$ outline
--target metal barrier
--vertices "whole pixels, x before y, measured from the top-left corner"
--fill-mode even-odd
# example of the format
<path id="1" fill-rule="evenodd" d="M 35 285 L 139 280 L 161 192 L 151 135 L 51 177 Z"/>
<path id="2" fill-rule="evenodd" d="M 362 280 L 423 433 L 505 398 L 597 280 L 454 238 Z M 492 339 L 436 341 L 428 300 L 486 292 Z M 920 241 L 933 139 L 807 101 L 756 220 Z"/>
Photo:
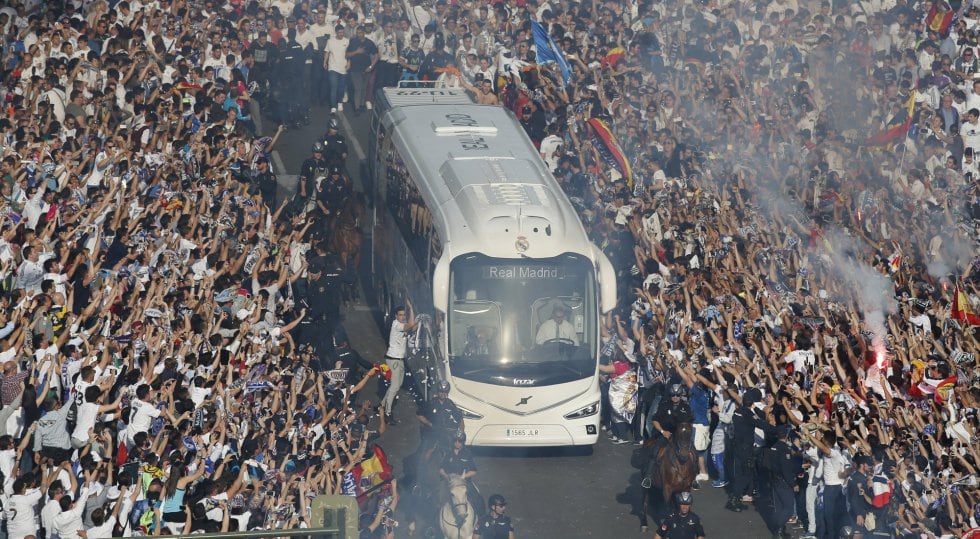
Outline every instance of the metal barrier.
<path id="1" fill-rule="evenodd" d="M 313 499 L 310 507 L 311 511 L 310 528 L 283 530 L 266 530 L 204 534 L 181 535 L 176 537 L 191 539 L 264 539 L 293 537 L 315 539 L 356 539 L 358 534 L 359 511 L 356 498 L 348 496 L 320 496 Z"/>

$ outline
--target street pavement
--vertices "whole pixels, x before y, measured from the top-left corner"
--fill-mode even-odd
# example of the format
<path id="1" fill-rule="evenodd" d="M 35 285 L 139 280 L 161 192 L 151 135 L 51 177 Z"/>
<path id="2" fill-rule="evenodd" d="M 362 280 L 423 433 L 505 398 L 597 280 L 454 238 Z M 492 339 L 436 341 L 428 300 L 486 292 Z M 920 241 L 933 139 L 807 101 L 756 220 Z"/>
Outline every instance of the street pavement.
<path id="1" fill-rule="evenodd" d="M 641 496 L 638 471 L 629 466 L 633 445 L 612 445 L 606 436 L 601 436 L 598 444 L 588 448 L 519 449 L 509 448 L 474 448 L 479 471 L 475 481 L 484 499 L 495 493 L 504 494 L 509 504 L 507 509 L 519 538 L 599 538 L 652 537 L 653 529 L 641 534 L 638 514 Z M 693 511 L 701 517 L 708 538 L 759 539 L 771 536 L 758 512 L 751 510 L 736 514 L 723 509 L 726 499 L 725 491 L 707 486 L 694 493 Z M 324 133 L 329 112 L 322 108 L 314 108 L 311 126 L 287 130 L 280 138 L 274 159 L 281 181 L 280 200 L 295 191 L 295 183 L 302 161 L 309 156 L 312 143 Z M 389 428 L 380 441 L 390 456 L 397 477 L 401 476 L 404 458 L 413 453 L 418 443 L 418 426 L 412 401 L 404 393 L 394 411 L 398 424 Z M 376 362 L 382 360 L 385 346 L 371 309 L 362 302 L 345 308 L 345 325 L 353 346 L 363 357 Z M 356 184 L 360 186 L 359 165 L 370 138 L 370 113 L 356 114 L 345 112 L 340 115 L 341 126 L 351 148 L 348 169 Z M 404 517 L 396 533 L 396 537 L 410 537 Z M 273 134 L 276 125 L 260 125 L 264 133 Z M 376 393 L 368 388 L 365 398 L 377 403 Z M 363 223 L 366 239 L 370 236 L 370 223 Z"/>

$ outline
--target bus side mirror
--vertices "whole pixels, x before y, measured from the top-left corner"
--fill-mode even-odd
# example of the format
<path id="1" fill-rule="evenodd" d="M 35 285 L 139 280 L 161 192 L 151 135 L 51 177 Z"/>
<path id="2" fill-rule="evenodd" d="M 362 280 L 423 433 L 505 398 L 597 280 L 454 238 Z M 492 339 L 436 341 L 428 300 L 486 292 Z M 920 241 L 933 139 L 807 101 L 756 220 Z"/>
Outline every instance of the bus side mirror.
<path id="1" fill-rule="evenodd" d="M 597 246 L 592 245 L 593 254 L 598 266 L 598 277 L 600 296 L 600 305 L 602 313 L 610 312 L 616 308 L 617 300 L 616 273 L 611 263 L 603 252 Z"/>
<path id="2" fill-rule="evenodd" d="M 449 295 L 449 275 L 450 263 L 449 256 L 442 256 L 436 264 L 433 270 L 432 281 L 433 305 L 436 311 L 446 313 L 448 309 Z"/>

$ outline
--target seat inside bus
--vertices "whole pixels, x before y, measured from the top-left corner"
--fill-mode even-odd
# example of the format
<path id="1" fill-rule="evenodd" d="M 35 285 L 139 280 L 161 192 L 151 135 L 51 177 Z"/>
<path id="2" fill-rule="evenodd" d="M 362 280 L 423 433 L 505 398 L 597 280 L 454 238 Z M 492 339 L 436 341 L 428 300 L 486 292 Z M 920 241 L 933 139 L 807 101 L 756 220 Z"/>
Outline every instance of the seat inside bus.
<path id="1" fill-rule="evenodd" d="M 583 316 L 584 312 L 584 303 L 583 298 L 570 296 L 558 296 L 554 297 L 537 298 L 531 305 L 532 320 L 534 320 L 534 330 L 531 335 L 536 335 L 539 328 L 543 323 L 552 317 L 552 310 L 555 305 L 562 305 L 568 310 L 568 315 L 566 318 L 575 328 L 579 338 L 579 343 L 584 342 L 584 333 L 583 329 L 578 321 L 584 320 Z"/>
<path id="2" fill-rule="evenodd" d="M 479 332 L 485 332 L 490 336 L 491 342 L 498 337 L 500 325 L 500 307 L 496 302 L 485 300 L 474 300 L 456 300 L 453 305 L 453 318 L 458 322 L 462 322 L 463 327 L 458 327 L 451 332 L 451 340 L 450 345 L 451 355 L 461 355 L 465 349 L 469 338 Z"/>

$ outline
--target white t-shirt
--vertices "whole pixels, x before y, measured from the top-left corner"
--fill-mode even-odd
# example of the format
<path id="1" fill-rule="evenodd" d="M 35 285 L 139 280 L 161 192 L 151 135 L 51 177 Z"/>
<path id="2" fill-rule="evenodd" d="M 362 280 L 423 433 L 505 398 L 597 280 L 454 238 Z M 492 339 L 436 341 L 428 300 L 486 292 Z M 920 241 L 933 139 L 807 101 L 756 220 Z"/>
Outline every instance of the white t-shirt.
<path id="1" fill-rule="evenodd" d="M 134 435 L 139 432 L 148 432 L 151 426 L 153 419 L 160 416 L 161 412 L 157 407 L 138 399 L 134 399 L 130 401 L 131 412 L 129 426 L 129 431 Z"/>
<path id="2" fill-rule="evenodd" d="M 89 430 L 94 428 L 98 414 L 100 405 L 96 403 L 92 403 L 86 402 L 78 407 L 76 422 L 76 426 L 71 436 L 77 440 L 88 440 L 88 434 Z"/>
<path id="3" fill-rule="evenodd" d="M 5 477 L 15 477 L 13 472 L 16 461 L 16 450 L 12 448 L 10 449 L 0 451 L 0 472 L 2 472 Z"/>
<path id="4" fill-rule="evenodd" d="M 41 526 L 48 530 L 53 530 L 53 523 L 55 516 L 61 513 L 60 503 L 57 500 L 49 499 L 48 500 L 41 511 Z M 63 483 L 63 485 L 70 485 L 70 483 Z"/>
<path id="5" fill-rule="evenodd" d="M 347 61 L 346 54 L 349 43 L 349 38 L 339 38 L 333 36 L 327 40 L 326 47 L 326 52 L 329 56 L 327 63 L 328 70 L 341 74 L 347 74 Z"/>
<path id="6" fill-rule="evenodd" d="M 390 358 L 399 359 L 404 359 L 407 353 L 407 333 L 405 329 L 405 324 L 396 319 L 393 320 L 389 337 L 389 345 L 385 355 Z"/>
<path id="7" fill-rule="evenodd" d="M 87 539 L 110 539 L 112 536 L 112 532 L 116 522 L 116 517 L 110 516 L 102 525 L 89 528 L 86 531 L 86 535 Z"/>
<path id="8" fill-rule="evenodd" d="M 38 520 L 36 514 L 37 503 L 42 499 L 42 493 L 38 488 L 28 490 L 24 495 L 15 494 L 9 497 L 4 507 L 4 511 L 8 528 L 8 539 L 22 539 L 29 535 L 37 536 L 38 528 Z"/>

